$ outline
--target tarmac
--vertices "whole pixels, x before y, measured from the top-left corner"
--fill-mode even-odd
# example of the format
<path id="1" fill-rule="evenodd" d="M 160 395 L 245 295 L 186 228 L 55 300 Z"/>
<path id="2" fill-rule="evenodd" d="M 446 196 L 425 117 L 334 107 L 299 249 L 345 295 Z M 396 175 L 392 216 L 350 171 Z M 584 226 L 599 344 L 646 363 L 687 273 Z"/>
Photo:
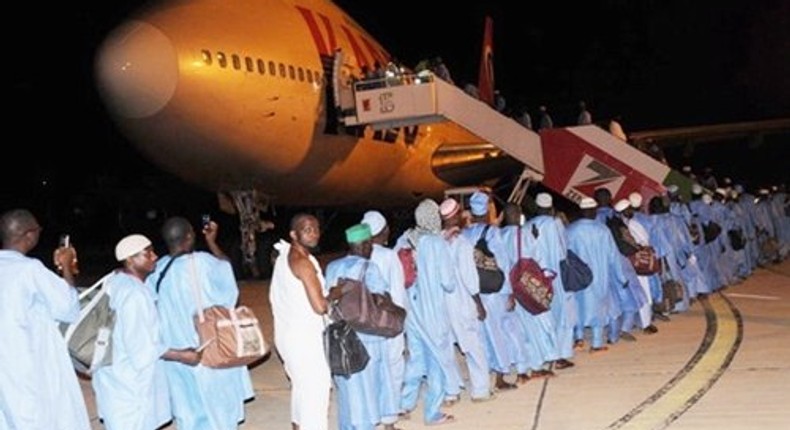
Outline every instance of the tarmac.
<path id="1" fill-rule="evenodd" d="M 557 376 L 546 379 L 533 379 L 511 391 L 496 393 L 495 400 L 474 404 L 464 392 L 460 402 L 445 411 L 455 416 L 455 421 L 438 427 L 456 430 L 503 429 L 580 430 L 593 429 L 734 429 L 790 429 L 790 259 L 779 264 L 759 269 L 745 281 L 694 303 L 689 311 L 671 315 L 669 322 L 657 321 L 658 333 L 651 335 L 636 333 L 637 342 L 621 341 L 602 353 L 576 352 L 574 367 L 555 371 Z M 250 368 L 256 397 L 246 404 L 246 420 L 240 430 L 290 429 L 290 387 L 278 356 L 273 353 Z M 273 346 L 272 319 L 268 295 L 268 281 L 240 282 L 241 304 L 252 307 L 264 324 L 264 334 Z M 93 429 L 103 429 L 96 415 L 92 390 L 88 380 L 80 380 L 91 414 Z M 404 430 L 423 429 L 422 412 L 419 406 L 408 420 L 401 420 L 396 426 Z M 330 411 L 330 429 L 337 429 L 336 400 L 333 393 Z M 175 430 L 175 424 L 164 429 Z"/>

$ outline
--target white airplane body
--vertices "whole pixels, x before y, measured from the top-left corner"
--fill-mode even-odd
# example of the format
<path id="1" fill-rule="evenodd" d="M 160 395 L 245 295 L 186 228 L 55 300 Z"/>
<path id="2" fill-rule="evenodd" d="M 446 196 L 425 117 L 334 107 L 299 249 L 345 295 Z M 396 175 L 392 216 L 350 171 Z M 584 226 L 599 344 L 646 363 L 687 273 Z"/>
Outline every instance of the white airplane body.
<path id="1" fill-rule="evenodd" d="M 162 168 L 203 187 L 219 191 L 255 189 L 263 193 L 272 203 L 290 205 L 394 205 L 414 203 L 425 197 L 439 197 L 447 187 L 482 183 L 518 169 L 518 164 L 496 148 L 449 121 L 375 133 L 369 126 L 358 136 L 334 125 L 331 80 L 327 75 L 336 49 L 341 51 L 344 59 L 339 79 L 361 76 L 363 67 L 372 68 L 375 62 L 385 65 L 391 55 L 346 13 L 328 0 L 174 0 L 148 9 L 118 27 L 107 39 L 97 55 L 96 67 L 100 91 L 116 122 L 135 145 Z"/>

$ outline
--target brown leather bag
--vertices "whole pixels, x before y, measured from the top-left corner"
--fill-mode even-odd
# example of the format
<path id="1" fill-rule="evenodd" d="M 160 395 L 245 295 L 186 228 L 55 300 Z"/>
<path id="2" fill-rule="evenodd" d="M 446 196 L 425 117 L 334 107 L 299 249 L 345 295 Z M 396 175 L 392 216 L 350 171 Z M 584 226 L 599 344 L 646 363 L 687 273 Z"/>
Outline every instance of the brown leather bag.
<path id="1" fill-rule="evenodd" d="M 406 314 L 406 310 L 393 302 L 389 294 L 371 293 L 360 280 L 342 278 L 337 282 L 343 292 L 342 297 L 336 301 L 331 308 L 331 317 L 335 320 L 345 320 L 356 332 L 386 337 L 393 337 L 403 332 Z"/>
<path id="2" fill-rule="evenodd" d="M 662 267 L 660 258 L 658 258 L 654 248 L 649 246 L 645 246 L 640 248 L 637 252 L 627 257 L 638 275 L 646 276 L 660 273 Z"/>
<path id="3" fill-rule="evenodd" d="M 266 355 L 269 351 L 269 346 L 263 336 L 258 319 L 250 308 L 243 306 L 231 309 L 220 306 L 213 306 L 202 310 L 194 317 L 195 325 L 199 337 L 202 350 L 201 364 L 207 367 L 216 368 L 227 368 L 248 365 Z"/>

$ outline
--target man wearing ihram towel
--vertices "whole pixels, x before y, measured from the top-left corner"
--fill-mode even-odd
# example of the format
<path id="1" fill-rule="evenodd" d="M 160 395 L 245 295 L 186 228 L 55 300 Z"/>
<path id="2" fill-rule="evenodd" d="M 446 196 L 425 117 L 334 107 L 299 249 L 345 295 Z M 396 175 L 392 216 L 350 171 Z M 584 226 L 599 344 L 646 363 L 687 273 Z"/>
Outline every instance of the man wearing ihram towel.
<path id="1" fill-rule="evenodd" d="M 337 389 L 339 430 L 372 430 L 381 422 L 386 430 L 394 430 L 394 422 L 382 423 L 382 417 L 396 417 L 398 413 L 398 400 L 391 390 L 383 389 L 391 380 L 390 371 L 387 361 L 387 346 L 385 337 L 361 333 L 357 334 L 364 345 L 370 358 L 364 369 L 349 376 L 335 375 L 334 380 Z M 372 252 L 371 231 L 367 224 L 356 224 L 345 231 L 350 254 L 328 264 L 326 272 L 326 285 L 333 287 L 337 286 L 341 278 L 353 279 L 362 281 L 365 288 L 374 293 L 385 293 L 389 289 L 377 266 L 369 261 Z"/>

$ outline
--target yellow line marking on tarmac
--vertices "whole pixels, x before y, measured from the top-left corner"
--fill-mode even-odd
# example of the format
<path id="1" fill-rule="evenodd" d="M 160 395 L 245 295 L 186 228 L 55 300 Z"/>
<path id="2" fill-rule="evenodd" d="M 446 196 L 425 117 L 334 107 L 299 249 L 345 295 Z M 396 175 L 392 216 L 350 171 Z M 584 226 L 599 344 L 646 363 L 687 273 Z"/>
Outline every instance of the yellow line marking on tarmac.
<path id="1" fill-rule="evenodd" d="M 632 429 L 664 429 L 691 407 L 705 394 L 727 368 L 740 344 L 741 337 L 740 317 L 721 294 L 709 295 L 708 302 L 714 317 L 708 319 L 708 324 L 715 324 L 715 332 L 707 350 L 700 356 L 698 361 L 688 362 L 686 371 L 679 374 L 676 381 L 668 383 L 665 391 L 660 390 L 650 399 L 635 409 L 629 417 L 614 424 L 609 428 Z"/>
<path id="2" fill-rule="evenodd" d="M 767 300 L 771 301 L 780 300 L 780 297 L 774 296 L 758 295 L 748 294 L 734 293 L 730 293 L 725 295 L 728 297 L 739 298 L 747 298 L 761 300 Z"/>

